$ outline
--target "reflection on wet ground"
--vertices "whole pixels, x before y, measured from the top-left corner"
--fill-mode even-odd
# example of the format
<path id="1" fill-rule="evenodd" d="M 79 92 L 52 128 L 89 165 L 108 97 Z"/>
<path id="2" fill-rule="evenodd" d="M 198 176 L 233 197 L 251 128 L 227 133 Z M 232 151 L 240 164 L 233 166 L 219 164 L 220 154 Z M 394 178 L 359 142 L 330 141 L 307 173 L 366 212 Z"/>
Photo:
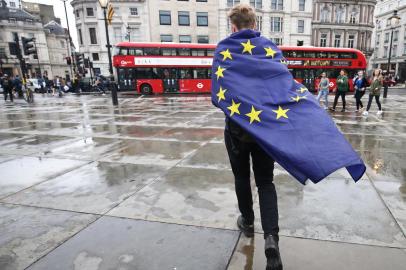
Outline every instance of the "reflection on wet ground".
<path id="1" fill-rule="evenodd" d="M 56 269 L 99 269 L 266 269 L 257 193 L 253 184 L 256 236 L 251 240 L 240 235 L 235 224 L 238 211 L 234 190 L 233 178 L 223 141 L 224 115 L 212 106 L 208 96 L 188 96 L 163 96 L 120 99 L 120 106 L 113 108 L 109 99 L 90 96 L 69 96 L 59 99 L 38 96 L 34 104 L 28 105 L 18 99 L 14 105 L 0 101 L 0 232 L 0 269 Z M 349 105 L 347 112 L 336 112 L 331 115 L 339 128 L 368 165 L 367 173 L 359 183 L 354 183 L 345 170 L 338 170 L 321 183 L 302 186 L 277 165 L 275 171 L 275 183 L 278 191 L 281 234 L 281 251 L 286 269 L 404 269 L 406 262 L 406 95 L 393 95 L 383 102 L 384 114 L 377 117 L 374 107 L 367 118 L 354 112 L 353 100 L 348 95 Z"/>

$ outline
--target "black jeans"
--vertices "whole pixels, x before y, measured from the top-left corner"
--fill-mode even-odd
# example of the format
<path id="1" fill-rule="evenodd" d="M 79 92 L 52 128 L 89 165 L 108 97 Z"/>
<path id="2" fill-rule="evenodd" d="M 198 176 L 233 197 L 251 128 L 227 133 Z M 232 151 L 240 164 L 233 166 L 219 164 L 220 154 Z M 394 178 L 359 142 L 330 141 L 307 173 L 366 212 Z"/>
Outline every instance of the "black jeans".
<path id="1" fill-rule="evenodd" d="M 363 96 L 365 93 L 365 91 L 356 91 L 354 96 L 356 100 L 356 109 L 359 110 L 359 108 L 363 108 L 363 105 L 361 100 Z"/>
<path id="2" fill-rule="evenodd" d="M 370 108 L 372 103 L 373 97 L 375 97 L 375 100 L 377 104 L 380 111 L 381 111 L 381 104 L 379 100 L 380 96 L 378 95 L 369 95 L 369 98 L 367 107 L 367 111 L 369 111 Z"/>
<path id="3" fill-rule="evenodd" d="M 273 183 L 274 160 L 263 151 L 257 143 L 253 142 L 245 142 L 240 140 L 234 136 L 227 130 L 225 130 L 225 142 L 235 180 L 235 188 L 240 212 L 246 221 L 251 224 L 254 222 L 254 218 L 253 203 L 250 180 L 250 156 L 251 154 L 256 185 L 258 190 L 260 210 L 262 226 L 265 238 L 268 234 L 277 235 L 279 231 L 278 222 L 278 215 L 277 196 L 275 187 Z"/>
<path id="4" fill-rule="evenodd" d="M 343 109 L 345 109 L 346 103 L 345 96 L 346 92 L 342 92 L 337 90 L 335 94 L 334 102 L 333 107 L 333 109 L 335 109 L 338 101 L 338 99 L 341 95 L 341 97 L 343 105 Z"/>
<path id="5" fill-rule="evenodd" d="M 10 95 L 10 99 L 13 103 L 13 97 L 12 88 L 5 87 L 3 90 L 4 94 L 4 98 L 5 102 L 7 100 L 7 96 Z"/>

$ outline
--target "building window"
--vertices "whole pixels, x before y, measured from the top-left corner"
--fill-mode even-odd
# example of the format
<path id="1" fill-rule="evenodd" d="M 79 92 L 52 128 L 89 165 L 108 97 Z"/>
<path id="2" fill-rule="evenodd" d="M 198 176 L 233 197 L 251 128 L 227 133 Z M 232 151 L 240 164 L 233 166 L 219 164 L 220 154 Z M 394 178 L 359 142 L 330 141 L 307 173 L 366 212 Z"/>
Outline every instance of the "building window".
<path id="1" fill-rule="evenodd" d="M 83 40 L 82 33 L 81 29 L 78 29 L 78 33 L 80 45 L 83 45 Z"/>
<path id="2" fill-rule="evenodd" d="M 65 48 L 65 42 L 62 40 L 60 40 L 60 44 L 62 48 Z"/>
<path id="3" fill-rule="evenodd" d="M 92 44 L 97 44 L 97 42 L 96 29 L 94 28 L 89 28 L 90 42 Z"/>
<path id="4" fill-rule="evenodd" d="M 80 16 L 80 12 L 78 8 L 75 12 L 77 18 L 78 17 Z"/>
<path id="5" fill-rule="evenodd" d="M 207 2 L 207 0 L 196 0 L 196 2 Z"/>
<path id="6" fill-rule="evenodd" d="M 305 0 L 299 0 L 299 11 L 305 11 Z"/>
<path id="7" fill-rule="evenodd" d="M 255 8 L 257 9 L 261 9 L 262 7 L 262 0 L 250 0 L 250 5 Z"/>
<path id="8" fill-rule="evenodd" d="M 283 27 L 282 26 L 283 22 L 281 17 L 271 17 L 271 32 L 281 32 L 283 31 Z"/>
<path id="9" fill-rule="evenodd" d="M 33 20 L 29 19 L 25 19 L 27 20 L 25 21 L 28 25 L 29 24 L 33 25 L 34 24 Z"/>
<path id="10" fill-rule="evenodd" d="M 283 10 L 283 0 L 271 0 L 271 9 L 274 10 Z"/>
<path id="11" fill-rule="evenodd" d="M 230 7 L 234 7 L 232 6 L 236 5 L 240 3 L 240 0 L 227 0 L 227 6 Z"/>
<path id="12" fill-rule="evenodd" d="M 298 33 L 304 33 L 304 20 L 298 20 L 298 31 L 297 29 Z"/>
<path id="13" fill-rule="evenodd" d="M 384 43 L 388 43 L 389 41 L 389 33 L 385 33 Z"/>
<path id="14" fill-rule="evenodd" d="M 138 8 L 136 7 L 131 7 L 130 10 L 130 15 L 135 16 L 139 15 L 138 14 Z"/>
<path id="15" fill-rule="evenodd" d="M 191 36 L 189 35 L 179 35 L 179 42 L 182 43 L 191 43 Z"/>
<path id="16" fill-rule="evenodd" d="M 163 11 L 161 10 L 159 11 L 160 25 L 171 25 L 171 12 L 169 11 Z"/>
<path id="17" fill-rule="evenodd" d="M 394 45 L 392 51 L 392 56 L 395 57 L 397 56 L 397 50 L 398 46 L 396 45 Z"/>
<path id="18" fill-rule="evenodd" d="M 0 58 L 5 58 L 6 54 L 6 52 L 4 47 L 0 47 Z"/>
<path id="19" fill-rule="evenodd" d="M 190 25 L 190 21 L 189 12 L 187 11 L 179 11 L 178 14 L 178 24 L 182 26 L 188 26 Z"/>
<path id="20" fill-rule="evenodd" d="M 88 17 L 93 17 L 94 16 L 94 12 L 93 8 L 86 8 L 86 13 Z"/>
<path id="21" fill-rule="evenodd" d="M 344 21 L 344 8 L 340 6 L 340 8 L 339 6 L 336 10 L 336 22 L 339 23 L 343 23 Z"/>
<path id="22" fill-rule="evenodd" d="M 353 35 L 349 35 L 348 40 L 348 48 L 354 48 L 354 42 L 355 36 Z"/>
<path id="23" fill-rule="evenodd" d="M 168 34 L 161 34 L 160 37 L 161 42 L 172 42 L 173 40 L 173 39 L 172 35 Z"/>
<path id="24" fill-rule="evenodd" d="M 9 23 L 11 23 L 15 24 L 16 23 L 16 19 L 14 18 L 9 18 Z"/>
<path id="25" fill-rule="evenodd" d="M 209 43 L 209 37 L 206 35 L 200 35 L 198 36 L 197 37 L 197 42 L 200 43 Z"/>
<path id="26" fill-rule="evenodd" d="M 117 41 L 121 41 L 123 37 L 122 35 L 122 31 L 121 27 L 115 27 L 113 28 L 115 40 Z M 129 30 L 130 33 L 128 34 L 131 34 L 131 28 L 130 30 L 129 28 L 130 32 Z M 128 39 L 128 36 L 127 37 Z"/>
<path id="27" fill-rule="evenodd" d="M 256 30 L 258 31 L 262 31 L 262 16 L 257 16 L 256 19 Z"/>
<path id="28" fill-rule="evenodd" d="M 283 39 L 281 38 L 271 38 L 271 41 L 276 45 L 280 46 L 278 45 L 282 45 L 282 43 Z"/>
<path id="29" fill-rule="evenodd" d="M 403 55 L 406 55 L 406 43 L 404 43 L 403 46 Z"/>
<path id="30" fill-rule="evenodd" d="M 16 3 L 14 2 L 10 2 L 10 7 L 15 8 L 16 7 Z"/>
<path id="31" fill-rule="evenodd" d="M 340 34 L 336 34 L 335 37 L 334 43 L 334 47 L 340 47 L 341 36 Z"/>
<path id="32" fill-rule="evenodd" d="M 326 47 L 327 45 L 327 34 L 323 33 L 325 34 L 322 33 L 321 35 L 320 42 L 320 47 Z"/>
<path id="33" fill-rule="evenodd" d="M 350 17 L 350 22 L 351 24 L 355 24 L 356 23 L 356 19 L 358 12 L 358 10 L 354 7 L 351 12 Z"/>
<path id="34" fill-rule="evenodd" d="M 99 61 L 99 54 L 97 53 L 92 53 L 92 57 L 93 61 Z"/>
<path id="35" fill-rule="evenodd" d="M 388 53 L 388 46 L 384 46 L 383 54 L 383 58 L 386 58 Z"/>
<path id="36" fill-rule="evenodd" d="M 330 21 L 329 17 L 330 19 L 330 13 L 328 7 L 325 6 L 321 11 L 321 21 L 324 22 L 328 22 Z"/>
<path id="37" fill-rule="evenodd" d="M 393 34 L 393 41 L 398 41 L 399 31 L 397 30 L 398 31 L 394 31 Z"/>
<path id="38" fill-rule="evenodd" d="M 197 26 L 208 26 L 208 13 L 206 12 L 197 12 Z"/>
<path id="39" fill-rule="evenodd" d="M 376 47 L 378 47 L 380 43 L 380 34 L 377 34 L 376 39 Z"/>

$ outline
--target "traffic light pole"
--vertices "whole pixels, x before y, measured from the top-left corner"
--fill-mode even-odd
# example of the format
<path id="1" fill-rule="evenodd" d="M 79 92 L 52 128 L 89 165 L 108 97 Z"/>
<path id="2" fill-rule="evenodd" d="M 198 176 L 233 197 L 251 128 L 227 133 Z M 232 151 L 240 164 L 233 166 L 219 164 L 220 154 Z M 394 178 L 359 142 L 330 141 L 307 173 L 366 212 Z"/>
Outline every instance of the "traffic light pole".
<path id="1" fill-rule="evenodd" d="M 39 72 L 40 77 L 42 78 L 42 74 L 40 65 L 39 56 L 36 43 L 36 41 L 34 38 L 34 45 L 37 57 L 37 60 Z M 38 75 L 37 76 L 38 78 Z"/>
<path id="2" fill-rule="evenodd" d="M 70 49 L 71 61 L 71 70 L 73 65 L 73 72 L 77 73 L 76 72 L 74 56 L 74 54 L 73 50 L 71 46 L 72 42 L 72 38 L 71 37 L 69 23 L 67 14 L 66 3 L 67 0 L 62 0 L 64 3 L 65 14 L 66 18 L 67 24 L 68 33 L 69 43 L 68 45 Z"/>
<path id="3" fill-rule="evenodd" d="M 109 65 L 110 81 L 113 85 L 112 90 L 111 88 L 112 101 L 113 105 L 118 105 L 117 88 L 117 86 L 114 80 L 113 70 L 112 63 L 111 51 L 111 47 L 110 43 L 109 38 L 108 28 L 106 11 L 107 7 L 103 7 L 104 17 L 105 26 L 106 36 L 107 45 L 106 45 L 108 53 Z"/>

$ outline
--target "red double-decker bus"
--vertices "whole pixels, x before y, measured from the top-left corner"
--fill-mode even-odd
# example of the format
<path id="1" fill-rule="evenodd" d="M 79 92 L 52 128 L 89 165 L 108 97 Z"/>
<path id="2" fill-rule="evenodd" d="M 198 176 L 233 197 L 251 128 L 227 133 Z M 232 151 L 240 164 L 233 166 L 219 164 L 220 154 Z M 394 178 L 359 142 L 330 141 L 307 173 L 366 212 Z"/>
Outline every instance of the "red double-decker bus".
<path id="1" fill-rule="evenodd" d="M 125 91 L 135 91 L 142 94 L 167 93 L 200 93 L 211 92 L 211 68 L 213 55 L 216 45 L 212 44 L 168 43 L 139 43 L 123 42 L 116 45 L 116 53 L 113 59 L 113 63 L 117 70 L 119 89 Z M 357 71 L 366 69 L 366 58 L 359 50 L 342 48 L 308 47 L 292 47 L 280 46 L 287 61 L 288 67 L 297 81 L 302 83 L 311 91 L 316 91 L 321 72 L 326 72 L 330 82 L 330 89 L 335 89 L 335 80 L 341 69 L 345 69 L 351 79 Z"/>

